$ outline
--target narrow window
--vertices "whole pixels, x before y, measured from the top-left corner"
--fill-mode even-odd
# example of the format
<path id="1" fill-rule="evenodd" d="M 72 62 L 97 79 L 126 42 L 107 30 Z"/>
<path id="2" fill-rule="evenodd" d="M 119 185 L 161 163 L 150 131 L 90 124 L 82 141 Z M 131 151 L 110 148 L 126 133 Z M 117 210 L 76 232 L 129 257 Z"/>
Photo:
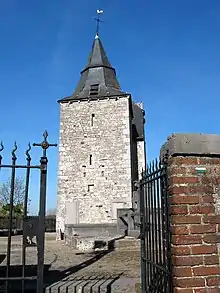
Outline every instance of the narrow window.
<path id="1" fill-rule="evenodd" d="M 94 184 L 90 184 L 89 186 L 88 184 L 88 192 L 93 192 L 94 190 Z"/>
<path id="2" fill-rule="evenodd" d="M 102 167 L 101 172 L 101 176 L 104 177 L 104 168 L 103 170 L 104 166 L 105 165 L 100 165 L 101 169 Z"/>
<path id="3" fill-rule="evenodd" d="M 91 121 L 91 126 L 94 126 L 94 120 L 95 114 L 92 114 Z"/>
<path id="4" fill-rule="evenodd" d="M 90 90 L 89 95 L 91 97 L 99 95 L 98 94 L 99 88 L 99 84 L 94 84 L 90 86 Z"/>
<path id="5" fill-rule="evenodd" d="M 82 167 L 83 173 L 83 177 L 86 177 L 86 166 L 84 164 Z"/>
<path id="6" fill-rule="evenodd" d="M 89 164 L 92 165 L 92 155 L 90 153 L 89 160 Z"/>

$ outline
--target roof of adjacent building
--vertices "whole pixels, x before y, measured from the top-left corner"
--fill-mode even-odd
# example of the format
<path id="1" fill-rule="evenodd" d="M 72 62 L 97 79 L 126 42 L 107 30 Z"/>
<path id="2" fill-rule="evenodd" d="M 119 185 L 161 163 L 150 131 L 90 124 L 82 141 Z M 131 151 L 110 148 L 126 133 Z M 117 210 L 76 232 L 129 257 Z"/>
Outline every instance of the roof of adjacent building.
<path id="1" fill-rule="evenodd" d="M 110 63 L 108 59 L 101 41 L 97 35 L 93 43 L 91 52 L 89 56 L 87 65 L 81 73 L 81 77 L 75 90 L 72 95 L 62 99 L 59 101 L 66 101 L 83 100 L 92 97 L 98 98 L 99 97 L 118 96 L 128 94 L 121 90 L 119 83 L 116 76 L 116 72 Z"/>
<path id="2" fill-rule="evenodd" d="M 144 138 L 144 118 L 145 114 L 144 110 L 140 107 L 140 105 L 133 102 L 132 103 L 132 108 L 133 114 L 132 125 L 134 126 L 136 139 L 141 140 L 145 139 Z"/>

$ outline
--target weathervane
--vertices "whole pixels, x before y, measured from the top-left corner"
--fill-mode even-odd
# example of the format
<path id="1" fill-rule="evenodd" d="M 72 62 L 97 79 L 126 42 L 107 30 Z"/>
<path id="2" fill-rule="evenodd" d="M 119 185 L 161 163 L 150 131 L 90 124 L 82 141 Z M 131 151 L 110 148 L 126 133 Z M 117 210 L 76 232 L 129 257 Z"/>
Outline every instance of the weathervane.
<path id="1" fill-rule="evenodd" d="M 99 10 L 99 9 L 95 12 L 97 12 L 97 18 L 95 18 L 96 22 L 97 22 L 96 29 L 96 38 L 98 38 L 99 34 L 100 22 L 104 22 L 101 20 L 100 19 L 101 13 L 102 15 L 104 11 L 103 10 Z"/>

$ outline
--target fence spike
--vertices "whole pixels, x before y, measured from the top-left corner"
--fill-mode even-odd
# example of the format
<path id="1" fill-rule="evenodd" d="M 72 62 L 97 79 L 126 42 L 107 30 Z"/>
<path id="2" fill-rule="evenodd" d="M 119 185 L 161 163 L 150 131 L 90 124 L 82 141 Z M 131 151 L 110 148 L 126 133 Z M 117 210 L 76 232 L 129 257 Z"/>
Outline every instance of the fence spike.
<path id="1" fill-rule="evenodd" d="M 27 160 L 31 160 L 31 157 L 29 153 L 31 149 L 31 145 L 29 141 L 28 145 L 28 149 L 26 151 L 26 155 L 27 159 L 26 157 Z"/>
<path id="2" fill-rule="evenodd" d="M 0 145 L 0 152 L 3 151 L 4 148 L 3 143 L 1 140 Z M 0 153 L 0 166 L 2 162 L 2 157 Z M 1 166 L 0 168 L 1 170 Z"/>
<path id="3" fill-rule="evenodd" d="M 149 173 L 152 173 L 152 162 L 150 162 L 149 167 Z"/>
<path id="4" fill-rule="evenodd" d="M 158 158 L 156 158 L 155 162 L 156 166 L 156 171 L 158 168 Z"/>
<path id="5" fill-rule="evenodd" d="M 47 141 L 48 133 L 46 129 L 43 134 L 43 136 L 45 140 L 46 141 Z"/>
<path id="6" fill-rule="evenodd" d="M 12 159 L 16 159 L 16 154 L 15 153 L 17 149 L 17 145 L 15 140 L 13 151 L 12 149 Z"/>
<path id="7" fill-rule="evenodd" d="M 149 164 L 147 164 L 146 169 L 146 174 L 150 173 L 149 172 Z"/>
<path id="8" fill-rule="evenodd" d="M 153 159 L 152 166 L 152 170 L 154 173 L 155 169 L 155 161 Z"/>
<path id="9" fill-rule="evenodd" d="M 3 151 L 4 148 L 3 143 L 1 140 L 0 145 L 0 152 Z"/>

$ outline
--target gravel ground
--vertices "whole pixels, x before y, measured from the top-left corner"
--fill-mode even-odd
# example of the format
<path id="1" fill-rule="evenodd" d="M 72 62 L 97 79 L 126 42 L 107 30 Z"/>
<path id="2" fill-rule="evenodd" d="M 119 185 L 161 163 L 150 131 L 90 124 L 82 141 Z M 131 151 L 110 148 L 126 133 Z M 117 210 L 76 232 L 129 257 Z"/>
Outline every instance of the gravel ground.
<path id="1" fill-rule="evenodd" d="M 53 236 L 47 235 L 45 249 L 45 263 L 48 267 L 49 271 L 46 272 L 45 277 L 47 292 L 58 292 L 58 286 L 60 288 L 59 292 L 74 292 L 78 293 L 85 292 L 110 292 L 114 293 L 125 292 L 135 292 L 135 284 L 139 282 L 140 270 L 140 253 L 138 250 L 134 251 L 129 250 L 117 251 L 101 251 L 81 253 L 67 246 L 62 242 L 55 241 Z M 13 236 L 12 246 L 11 261 L 12 265 L 17 265 L 21 264 L 21 236 Z M 27 249 L 27 257 L 26 264 L 33 265 L 37 263 L 37 257 L 36 248 L 32 247 Z M 0 240 L 0 255 L 4 255 L 6 252 L 7 238 L 2 237 Z M 4 259 L 0 266 L 5 266 L 6 259 Z"/>

